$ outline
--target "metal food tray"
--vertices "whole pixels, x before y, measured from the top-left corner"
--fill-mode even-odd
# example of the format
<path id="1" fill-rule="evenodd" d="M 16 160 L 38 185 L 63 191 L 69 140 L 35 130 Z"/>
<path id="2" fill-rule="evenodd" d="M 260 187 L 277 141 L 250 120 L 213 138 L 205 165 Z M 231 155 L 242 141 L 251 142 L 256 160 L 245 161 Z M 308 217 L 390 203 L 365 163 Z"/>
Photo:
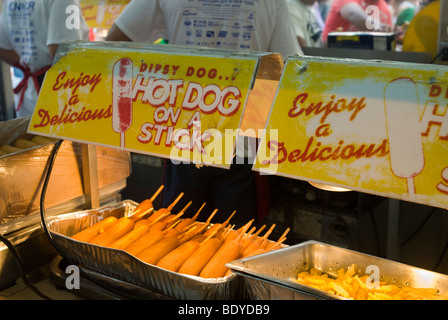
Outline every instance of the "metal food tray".
<path id="1" fill-rule="evenodd" d="M 332 276 L 336 277 L 338 270 L 342 268 L 346 269 L 352 264 L 356 264 L 358 274 L 365 275 L 365 271 L 368 266 L 378 266 L 380 274 L 380 280 L 401 287 L 409 286 L 417 288 L 437 288 L 441 294 L 448 291 L 448 276 L 419 268 L 343 248 L 314 241 L 307 241 L 302 243 L 267 253 L 252 257 L 236 260 L 226 265 L 243 279 L 248 290 L 248 294 L 251 299 L 272 300 L 346 300 L 345 298 L 295 282 L 291 279 L 296 279 L 300 272 L 308 271 L 312 268 L 316 268 Z"/>
<path id="2" fill-rule="evenodd" d="M 66 257 L 73 263 L 90 269 L 117 280 L 127 282 L 172 298 L 182 300 L 214 300 L 237 299 L 241 291 L 238 283 L 242 283 L 235 274 L 226 277 L 214 279 L 207 279 L 189 275 L 185 275 L 170 271 L 145 263 L 134 256 L 122 250 L 113 249 L 78 241 L 71 238 L 77 232 L 111 215 L 121 218 L 128 215 L 138 204 L 132 201 L 126 200 L 115 204 L 93 210 L 89 210 L 49 217 L 46 220 L 49 232 L 58 246 L 63 250 Z"/>

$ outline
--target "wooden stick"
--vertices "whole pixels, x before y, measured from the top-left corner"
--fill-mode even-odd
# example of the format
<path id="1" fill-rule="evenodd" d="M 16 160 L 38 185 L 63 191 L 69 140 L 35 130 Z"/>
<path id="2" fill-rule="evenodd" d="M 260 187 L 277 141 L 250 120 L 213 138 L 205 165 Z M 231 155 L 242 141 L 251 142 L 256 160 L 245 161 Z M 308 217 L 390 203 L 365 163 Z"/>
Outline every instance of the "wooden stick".
<path id="1" fill-rule="evenodd" d="M 272 232 L 276 225 L 274 223 L 270 228 L 264 235 L 262 238 L 263 239 L 267 239 L 267 238 Z"/>
<path id="2" fill-rule="evenodd" d="M 243 225 L 243 229 L 236 239 L 239 241 L 241 240 L 243 236 L 246 232 L 253 222 L 255 220 L 253 220 L 249 221 L 244 227 Z"/>
<path id="3" fill-rule="evenodd" d="M 291 228 L 287 228 L 283 234 L 279 237 L 278 241 L 282 240 L 281 239 L 285 238 L 288 233 L 289 233 L 290 229 Z"/>
<path id="4" fill-rule="evenodd" d="M 198 234 L 202 233 L 210 223 L 212 219 L 215 215 L 217 213 L 218 209 L 215 209 L 204 224 L 198 232 Z"/>
<path id="5" fill-rule="evenodd" d="M 237 230 L 238 232 L 242 232 L 243 228 L 244 230 L 245 225 L 244 225 L 238 229 Z M 249 223 L 253 223 L 255 219 L 253 219 L 248 222 Z"/>
<path id="6" fill-rule="evenodd" d="M 263 226 L 259 228 L 259 229 L 256 233 L 255 232 L 253 236 L 256 237 L 261 233 L 261 231 L 265 229 L 266 227 L 266 225 L 263 225 Z"/>
<path id="7" fill-rule="evenodd" d="M 166 213 L 164 214 L 163 214 L 156 218 L 155 220 L 148 224 L 148 226 L 152 226 L 153 225 L 159 221 L 162 220 L 170 214 Z"/>
<path id="8" fill-rule="evenodd" d="M 198 221 L 194 222 L 187 226 L 182 229 L 181 233 L 187 232 L 185 231 L 193 227 L 198 225 L 200 222 L 196 222 Z"/>
<path id="9" fill-rule="evenodd" d="M 186 206 L 173 217 L 168 221 L 168 223 L 172 223 L 174 221 L 178 220 L 185 212 L 192 203 L 191 200 Z"/>
<path id="10" fill-rule="evenodd" d="M 222 225 L 224 226 L 222 227 L 226 227 L 229 223 L 233 216 L 235 215 L 236 211 L 236 209 Z"/>
<path id="11" fill-rule="evenodd" d="M 169 211 L 171 211 L 173 208 L 182 197 L 183 197 L 184 193 L 182 193 L 173 201 L 174 202 L 170 204 L 167 209 Z"/>
<path id="12" fill-rule="evenodd" d="M 159 188 L 153 195 L 149 200 L 152 202 L 153 202 L 163 189 L 164 187 L 164 185 L 161 185 Z"/>
<path id="13" fill-rule="evenodd" d="M 180 220 L 177 221 L 163 231 L 165 233 L 167 232 L 173 228 L 178 224 L 180 223 Z"/>
<path id="14" fill-rule="evenodd" d="M 198 217 L 203 208 L 205 207 L 206 203 L 204 202 L 203 204 L 192 218 L 192 220 L 197 220 Z"/>
<path id="15" fill-rule="evenodd" d="M 212 232 L 206 239 L 204 239 L 200 244 L 200 245 L 204 244 L 206 242 L 210 239 L 214 237 L 217 233 L 217 231 Z"/>
<path id="16" fill-rule="evenodd" d="M 139 220 L 144 219 L 142 218 L 149 214 L 153 212 L 154 210 L 153 206 L 152 208 L 151 208 L 147 210 L 142 213 L 134 212 L 132 212 L 130 216 L 127 217 L 130 218 L 136 221 Z M 137 211 L 139 211 L 138 209 Z"/>
<path id="17" fill-rule="evenodd" d="M 151 204 L 160 193 L 164 187 L 162 184 L 159 188 L 153 195 L 150 199 L 146 200 L 143 201 L 146 201 L 151 202 Z M 133 214 L 137 213 L 142 210 L 140 209 L 136 209 L 138 210 L 134 210 Z"/>

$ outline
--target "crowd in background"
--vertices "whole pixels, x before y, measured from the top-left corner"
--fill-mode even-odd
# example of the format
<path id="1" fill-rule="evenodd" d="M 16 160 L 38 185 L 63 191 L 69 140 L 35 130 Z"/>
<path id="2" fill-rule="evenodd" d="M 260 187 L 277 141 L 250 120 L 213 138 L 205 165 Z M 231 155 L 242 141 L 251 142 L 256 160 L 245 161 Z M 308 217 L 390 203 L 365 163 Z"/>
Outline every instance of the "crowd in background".
<path id="1" fill-rule="evenodd" d="M 437 14 L 434 10 L 427 15 L 430 19 L 421 19 L 423 25 L 413 26 L 413 36 L 405 43 L 405 36 L 412 20 L 419 11 L 432 2 L 437 5 L 441 0 L 282 0 L 279 4 L 288 7 L 280 14 L 289 16 L 282 20 L 291 20 L 294 34 L 301 48 L 308 47 L 326 47 L 328 34 L 337 31 L 372 31 L 393 32 L 395 36 L 395 51 L 425 51 L 437 55 L 434 43 L 437 43 L 437 25 L 438 21 L 432 22 Z M 16 112 L 18 116 L 27 116 L 32 113 L 40 83 L 53 58 L 58 43 L 73 40 L 85 40 L 89 38 L 87 26 L 83 20 L 82 28 L 74 29 L 68 29 L 64 27 L 67 6 L 81 5 L 83 0 L 69 0 L 65 1 L 43 0 L 38 2 L 27 0 L 0 0 L 0 4 L 4 2 L 3 11 L 0 16 L 0 59 L 22 71 L 27 77 L 15 88 Z M 158 27 L 153 30 L 141 28 L 142 32 L 148 33 L 159 31 Z M 16 7 L 21 8 L 20 15 L 9 11 Z M 20 37 L 27 41 L 17 42 L 17 35 L 25 35 Z M 28 78 L 36 80 L 28 86 L 26 82 Z M 265 27 L 257 27 L 259 31 L 266 31 Z M 33 10 L 33 17 L 26 10 Z M 160 2 L 159 6 L 166 6 L 165 2 Z M 288 36 L 285 32 L 283 36 L 286 40 Z M 265 45 L 261 50 L 268 50 Z M 168 2 L 178 4 L 174 0 Z M 164 23 L 162 18 L 158 24 Z M 150 7 L 149 11 L 156 11 Z M 159 3 L 154 0 L 150 3 Z"/>
<path id="2" fill-rule="evenodd" d="M 410 22 L 419 10 L 434 0 L 287 0 L 292 18 L 295 32 L 299 42 L 302 47 L 325 47 L 328 33 L 336 31 L 373 31 L 394 32 L 396 36 L 397 51 L 401 50 L 401 45 Z M 378 10 L 380 20 L 377 25 L 366 23 L 373 16 L 374 12 L 370 6 L 374 6 Z"/>

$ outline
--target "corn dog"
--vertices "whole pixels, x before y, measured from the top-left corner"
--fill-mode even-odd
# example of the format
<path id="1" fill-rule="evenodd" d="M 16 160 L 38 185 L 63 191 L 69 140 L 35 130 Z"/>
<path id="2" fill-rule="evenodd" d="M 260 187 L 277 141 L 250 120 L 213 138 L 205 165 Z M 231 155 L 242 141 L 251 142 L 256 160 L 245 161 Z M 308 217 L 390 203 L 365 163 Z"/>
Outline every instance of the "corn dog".
<path id="1" fill-rule="evenodd" d="M 254 256 L 259 254 L 266 253 L 267 251 L 267 250 L 260 247 L 261 248 L 256 248 L 256 249 L 250 252 L 249 252 L 244 256 L 243 256 L 244 258 Z"/>
<path id="2" fill-rule="evenodd" d="M 27 149 L 39 146 L 39 145 L 29 140 L 21 138 L 18 139 L 14 141 L 14 146 L 21 149 Z"/>
<path id="3" fill-rule="evenodd" d="M 41 145 L 50 144 L 56 142 L 53 139 L 41 136 L 33 136 L 30 140 L 30 141 L 39 145 Z"/>
<path id="4" fill-rule="evenodd" d="M 286 240 L 286 237 L 282 237 L 276 242 L 270 242 L 266 248 L 261 247 L 255 248 L 254 249 L 254 250 L 247 252 L 246 255 L 241 256 L 240 258 L 245 258 L 268 252 L 274 250 L 278 249 L 278 246 Z"/>
<path id="5" fill-rule="evenodd" d="M 173 224 L 177 222 L 180 218 L 190 206 L 192 204 L 191 200 L 186 206 L 179 211 L 176 215 L 172 214 L 169 215 L 163 220 L 167 222 L 166 228 L 170 227 Z"/>
<path id="6" fill-rule="evenodd" d="M 124 250 L 141 237 L 149 231 L 149 226 L 147 225 L 142 225 L 141 227 L 135 228 L 131 231 L 126 234 L 113 242 L 108 246 L 111 248 Z"/>
<path id="7" fill-rule="evenodd" d="M 212 226 L 207 230 L 204 233 L 205 236 L 207 236 L 211 234 L 216 231 L 219 231 L 225 228 L 229 223 L 231 219 L 234 215 L 236 212 L 235 210 L 229 217 L 228 219 L 221 224 L 222 223 L 217 223 Z"/>
<path id="8" fill-rule="evenodd" d="M 170 271 L 177 272 L 183 263 L 199 248 L 200 244 L 196 241 L 187 241 L 176 248 L 160 259 L 156 265 L 160 267 Z"/>
<path id="9" fill-rule="evenodd" d="M 206 236 L 202 234 L 201 235 L 197 235 L 191 239 L 193 240 L 191 241 L 196 241 L 200 243 L 203 242 L 206 238 L 207 240 L 207 236 Z"/>
<path id="10" fill-rule="evenodd" d="M 218 238 L 214 238 L 212 234 L 211 238 L 210 236 L 205 239 L 199 244 L 199 248 L 188 257 L 178 270 L 179 273 L 191 275 L 198 276 L 202 270 L 222 245 L 223 241 Z"/>
<path id="11" fill-rule="evenodd" d="M 183 230 L 192 224 L 196 221 L 200 213 L 206 204 L 207 203 L 204 203 L 192 218 L 188 218 L 184 219 L 176 226 L 176 230 L 177 230 L 180 232 L 185 231 Z"/>
<path id="12" fill-rule="evenodd" d="M 236 230 L 234 230 L 232 229 L 229 233 L 226 238 L 226 241 L 235 239 L 241 235 L 243 231 L 246 226 L 247 225 L 243 225 L 243 226 Z M 254 219 L 253 219 L 249 221 L 249 223 L 253 223 Z"/>
<path id="13" fill-rule="evenodd" d="M 291 228 L 287 228 L 283 234 L 281 235 L 277 241 L 278 242 L 272 242 L 268 243 L 266 247 L 264 248 L 268 251 L 269 251 L 273 250 L 286 240 L 286 235 L 289 233 L 290 229 Z"/>
<path id="14" fill-rule="evenodd" d="M 271 233 L 275 227 L 275 224 L 273 224 L 269 230 L 263 235 L 263 237 L 255 239 L 255 240 L 246 247 L 241 253 L 242 256 L 246 256 L 251 252 L 259 248 L 263 248 L 264 242 Z"/>
<path id="15" fill-rule="evenodd" d="M 168 214 L 166 213 L 161 215 L 160 215 L 154 219 L 146 219 L 146 223 L 150 226 L 151 229 L 157 229 L 162 230 L 165 228 L 166 224 L 167 223 L 162 221 L 165 219 Z"/>
<path id="16" fill-rule="evenodd" d="M 96 245 L 105 246 L 109 246 L 113 242 L 126 234 L 131 231 L 134 227 L 134 221 L 130 219 L 126 218 L 120 218 L 110 227 L 103 232 L 91 239 L 90 243 Z"/>
<path id="17" fill-rule="evenodd" d="M 198 234 L 197 230 L 199 229 L 199 223 L 195 223 L 194 225 L 188 227 L 185 231 L 181 233 L 177 236 L 179 240 L 182 243 L 190 240 L 196 237 Z"/>
<path id="18" fill-rule="evenodd" d="M 172 236 L 167 238 L 163 238 L 159 241 L 147 248 L 138 254 L 137 258 L 141 260 L 146 263 L 156 265 L 159 260 L 171 251 L 178 247 L 180 243 L 176 236 Z"/>
<path id="19" fill-rule="evenodd" d="M 133 214 L 143 212 L 153 208 L 153 202 L 163 189 L 164 187 L 162 184 L 159 188 L 153 195 L 150 199 L 146 199 L 144 200 L 134 209 Z"/>
<path id="20" fill-rule="evenodd" d="M 165 235 L 165 237 L 173 236 L 177 236 L 179 235 L 179 231 L 175 229 L 175 227 L 180 221 L 178 220 L 173 224 L 165 229 L 163 231 Z"/>
<path id="21" fill-rule="evenodd" d="M 205 278 L 218 278 L 224 276 L 228 269 L 225 264 L 238 258 L 240 254 L 240 245 L 239 241 L 235 239 L 235 240 L 226 241 L 222 245 L 205 266 L 200 273 L 199 276 Z"/>
<path id="22" fill-rule="evenodd" d="M 136 256 L 138 256 L 142 251 L 163 239 L 164 235 L 164 233 L 160 230 L 158 230 L 154 229 L 156 230 L 150 230 L 145 234 L 125 249 L 129 254 Z"/>
<path id="23" fill-rule="evenodd" d="M 266 250 L 266 252 L 272 251 L 273 250 L 277 250 L 281 244 L 285 241 L 286 241 L 287 238 L 285 237 L 280 240 L 276 242 L 273 242 L 268 245 L 265 250 Z"/>
<path id="24" fill-rule="evenodd" d="M 0 149 L 7 153 L 8 154 L 12 153 L 17 152 L 23 151 L 23 149 L 19 148 L 9 145 L 4 145 L 0 147 Z"/>
<path id="25" fill-rule="evenodd" d="M 196 227 L 192 230 L 189 230 L 189 232 L 184 234 L 179 240 L 182 244 L 183 243 L 190 240 L 195 236 L 203 233 L 218 210 L 216 208 L 209 217 L 206 222 L 198 227 Z"/>
<path id="26" fill-rule="evenodd" d="M 263 227 L 258 230 L 257 233 L 253 234 L 256 229 L 256 227 L 253 227 L 247 234 L 243 236 L 241 243 L 241 249 L 244 250 L 251 242 L 252 244 L 253 239 L 257 237 L 257 236 L 261 231 Z"/>
<path id="27" fill-rule="evenodd" d="M 197 232 L 197 234 L 202 234 L 210 224 L 211 221 L 218 211 L 218 209 L 215 209 L 209 216 L 207 220 L 202 224 Z"/>
<path id="28" fill-rule="evenodd" d="M 269 242 L 268 237 L 272 232 L 273 230 L 276 226 L 274 223 L 271 227 L 261 239 L 260 242 L 261 247 L 263 247 L 263 248 L 267 246 Z"/>
<path id="29" fill-rule="evenodd" d="M 72 236 L 72 239 L 78 240 L 79 241 L 88 242 L 94 238 L 92 237 L 94 237 L 103 232 L 109 227 L 113 225 L 118 219 L 114 216 L 110 216 L 106 218 L 79 232 Z"/>
<path id="30" fill-rule="evenodd" d="M 236 239 L 225 241 L 205 266 L 200 273 L 199 276 L 205 278 L 219 278 L 225 276 L 225 275 L 229 268 L 224 265 L 236 259 L 240 256 L 241 252 L 241 243 L 240 241 L 242 236 L 247 230 L 251 226 L 252 221 L 246 224 L 246 225 L 240 234 Z"/>
<path id="31" fill-rule="evenodd" d="M 134 230 L 135 229 L 143 225 L 149 225 L 149 221 L 146 219 L 142 219 L 137 221 L 136 221 L 134 226 Z"/>
<path id="32" fill-rule="evenodd" d="M 173 208 L 181 198 L 184 194 L 185 193 L 181 193 L 174 201 L 174 202 L 170 204 L 167 208 L 162 208 L 154 212 L 148 219 L 149 222 L 151 222 L 161 216 L 164 215 L 166 216 L 170 214 Z"/>

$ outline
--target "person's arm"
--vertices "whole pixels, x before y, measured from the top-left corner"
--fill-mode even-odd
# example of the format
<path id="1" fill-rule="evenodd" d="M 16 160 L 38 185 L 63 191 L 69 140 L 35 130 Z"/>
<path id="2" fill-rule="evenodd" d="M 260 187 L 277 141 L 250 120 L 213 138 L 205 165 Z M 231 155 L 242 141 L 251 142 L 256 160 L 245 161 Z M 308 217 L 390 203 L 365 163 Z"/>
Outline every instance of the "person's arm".
<path id="1" fill-rule="evenodd" d="M 16 51 L 14 50 L 8 50 L 0 48 L 0 60 L 2 60 L 8 64 L 11 65 L 13 65 L 20 62 L 20 57 Z"/>
<path id="2" fill-rule="evenodd" d="M 356 27 L 358 30 L 363 31 L 367 31 L 368 29 L 366 23 L 368 16 L 367 14 L 358 3 L 350 2 L 345 5 L 341 8 L 340 13 L 343 17 Z"/>
<path id="3" fill-rule="evenodd" d="M 58 45 L 70 41 L 88 41 L 89 28 L 84 18 L 81 13 L 81 9 L 79 5 L 79 0 L 66 0 L 64 1 L 48 1 L 49 5 L 48 9 L 48 25 L 47 30 L 42 30 L 42 32 L 46 32 L 46 39 L 45 43 L 52 59 L 53 59 L 58 48 Z M 68 28 L 66 25 L 67 9 L 70 5 L 78 8 L 79 15 L 78 17 L 80 22 L 79 27 L 73 28 Z"/>
<path id="4" fill-rule="evenodd" d="M 267 23 L 275 23 L 274 32 L 270 40 L 270 44 L 267 51 L 272 52 L 277 52 L 281 54 L 284 61 L 290 56 L 299 55 L 303 55 L 303 52 L 298 41 L 297 42 L 297 37 L 294 32 L 291 17 L 288 6 L 286 1 L 279 0 L 281 1 L 272 1 L 272 3 L 275 3 L 277 16 L 271 17 L 272 21 L 267 21 Z"/>
<path id="5" fill-rule="evenodd" d="M 374 30 L 370 29 L 366 22 L 369 16 L 362 8 L 358 3 L 350 2 L 343 6 L 340 11 L 340 14 L 360 31 L 376 31 L 389 32 L 391 31 L 391 27 L 385 24 L 380 23 L 380 27 Z"/>
<path id="6" fill-rule="evenodd" d="M 58 48 L 58 44 L 50 44 L 52 45 L 48 45 L 48 49 L 51 57 L 53 59 L 55 55 Z"/>
<path id="7" fill-rule="evenodd" d="M 106 38 L 106 41 L 131 41 L 131 39 L 119 28 L 114 24 L 113 24 Z"/>
<path id="8" fill-rule="evenodd" d="M 297 36 L 297 39 L 301 48 L 306 47 L 308 46 L 305 40 L 306 39 L 304 39 L 301 37 Z"/>

